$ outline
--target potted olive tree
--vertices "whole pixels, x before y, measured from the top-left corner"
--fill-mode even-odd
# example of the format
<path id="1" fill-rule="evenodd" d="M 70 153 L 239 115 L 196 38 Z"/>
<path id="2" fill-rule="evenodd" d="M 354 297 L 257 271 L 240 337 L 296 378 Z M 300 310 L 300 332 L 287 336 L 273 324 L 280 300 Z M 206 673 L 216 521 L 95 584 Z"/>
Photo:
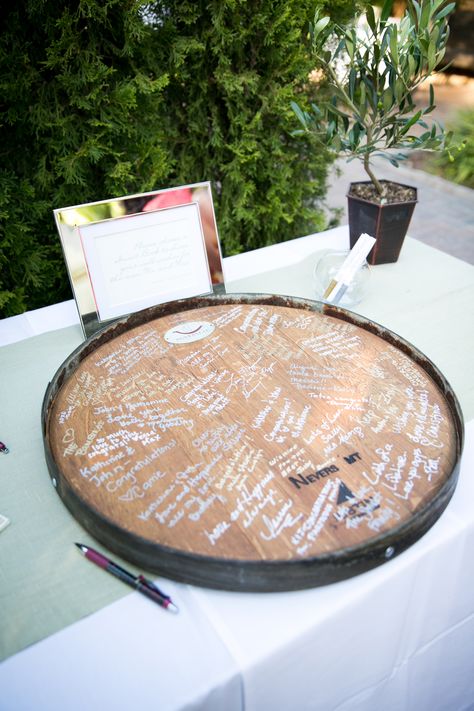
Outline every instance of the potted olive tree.
<path id="1" fill-rule="evenodd" d="M 360 28 L 340 26 L 317 11 L 310 32 L 316 68 L 320 69 L 331 98 L 305 112 L 295 102 L 292 107 L 304 128 L 297 132 L 315 131 L 323 137 L 327 146 L 339 155 L 361 160 L 369 180 L 351 184 L 348 193 L 348 206 L 351 247 L 364 231 L 377 239 L 368 259 L 373 264 L 396 262 L 417 200 L 417 188 L 379 179 L 374 172 L 373 157 L 383 156 L 396 166 L 405 158 L 407 149 L 440 150 L 450 147 L 452 136 L 436 123 L 428 124 L 425 117 L 435 108 L 433 86 L 430 85 L 429 106 L 417 110 L 413 97 L 414 90 L 433 73 L 444 57 L 449 31 L 447 20 L 456 3 L 445 4 L 443 0 L 408 0 L 408 8 L 398 24 L 389 19 L 392 0 L 386 0 L 377 18 L 371 5 L 366 9 L 366 24 Z"/>

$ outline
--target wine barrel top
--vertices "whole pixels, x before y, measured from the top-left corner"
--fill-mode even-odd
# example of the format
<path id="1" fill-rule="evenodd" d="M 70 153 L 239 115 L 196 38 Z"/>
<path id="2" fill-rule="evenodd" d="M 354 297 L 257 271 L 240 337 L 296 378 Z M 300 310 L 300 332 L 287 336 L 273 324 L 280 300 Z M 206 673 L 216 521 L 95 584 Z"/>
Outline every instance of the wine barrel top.
<path id="1" fill-rule="evenodd" d="M 209 297 L 148 312 L 87 341 L 58 372 L 46 395 L 44 410 L 45 447 L 50 473 L 61 497 L 79 521 L 100 541 L 129 560 L 170 577 L 213 587 L 261 590 L 301 588 L 343 578 L 376 565 L 416 540 L 439 517 L 454 489 L 463 431 L 455 401 L 445 393 L 449 388 L 436 369 L 411 348 L 360 318 L 355 324 L 348 313 L 334 308 L 329 316 L 320 304 L 279 298 Z"/>

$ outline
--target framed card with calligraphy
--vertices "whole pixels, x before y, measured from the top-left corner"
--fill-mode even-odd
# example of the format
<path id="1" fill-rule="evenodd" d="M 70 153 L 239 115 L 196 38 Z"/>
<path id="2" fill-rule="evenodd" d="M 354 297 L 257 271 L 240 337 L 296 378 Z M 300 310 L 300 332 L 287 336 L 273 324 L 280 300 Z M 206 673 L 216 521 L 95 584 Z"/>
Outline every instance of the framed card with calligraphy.
<path id="1" fill-rule="evenodd" d="M 111 321 L 151 306 L 193 296 L 208 294 L 224 281 L 220 247 L 209 182 L 60 209 L 54 212 L 72 288 L 78 309 L 84 333 L 86 338 Z"/>

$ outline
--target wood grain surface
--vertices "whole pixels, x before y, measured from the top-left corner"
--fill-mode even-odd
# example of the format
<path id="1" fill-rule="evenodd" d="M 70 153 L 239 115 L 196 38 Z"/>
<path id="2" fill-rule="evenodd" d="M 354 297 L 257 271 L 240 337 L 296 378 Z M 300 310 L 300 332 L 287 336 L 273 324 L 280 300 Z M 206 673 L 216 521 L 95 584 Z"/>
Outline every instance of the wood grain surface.
<path id="1" fill-rule="evenodd" d="M 102 342 L 78 362 L 48 401 L 45 428 L 51 473 L 67 505 L 90 532 L 126 557 L 172 577 L 217 587 L 246 588 L 244 569 L 247 564 L 264 580 L 250 583 L 248 589 L 272 589 L 272 564 L 316 562 L 304 572 L 305 585 L 326 582 L 317 561 L 342 559 L 346 567 L 335 578 L 352 574 L 349 555 L 378 549 L 378 562 L 398 552 L 397 533 L 408 530 L 413 541 L 437 518 L 449 498 L 460 449 L 459 434 L 450 402 L 424 366 L 387 339 L 335 315 L 301 308 L 296 304 L 207 301 L 204 306 L 161 315 Z M 274 585 L 275 589 L 304 586 L 289 580 Z M 187 566 L 203 563 L 197 578 Z M 401 549 L 411 542 L 401 535 Z M 169 566 L 175 552 L 178 564 Z"/>

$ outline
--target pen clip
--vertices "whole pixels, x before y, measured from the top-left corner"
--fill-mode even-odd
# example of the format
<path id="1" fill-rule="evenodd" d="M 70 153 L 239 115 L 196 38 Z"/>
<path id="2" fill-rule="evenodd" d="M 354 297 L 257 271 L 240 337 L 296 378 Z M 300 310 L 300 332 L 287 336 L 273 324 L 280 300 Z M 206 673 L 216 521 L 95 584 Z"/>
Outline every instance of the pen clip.
<path id="1" fill-rule="evenodd" d="M 151 581 L 147 579 L 142 575 L 138 575 L 138 580 L 140 584 L 157 593 L 165 600 L 171 601 L 170 596 L 166 595 Z"/>

